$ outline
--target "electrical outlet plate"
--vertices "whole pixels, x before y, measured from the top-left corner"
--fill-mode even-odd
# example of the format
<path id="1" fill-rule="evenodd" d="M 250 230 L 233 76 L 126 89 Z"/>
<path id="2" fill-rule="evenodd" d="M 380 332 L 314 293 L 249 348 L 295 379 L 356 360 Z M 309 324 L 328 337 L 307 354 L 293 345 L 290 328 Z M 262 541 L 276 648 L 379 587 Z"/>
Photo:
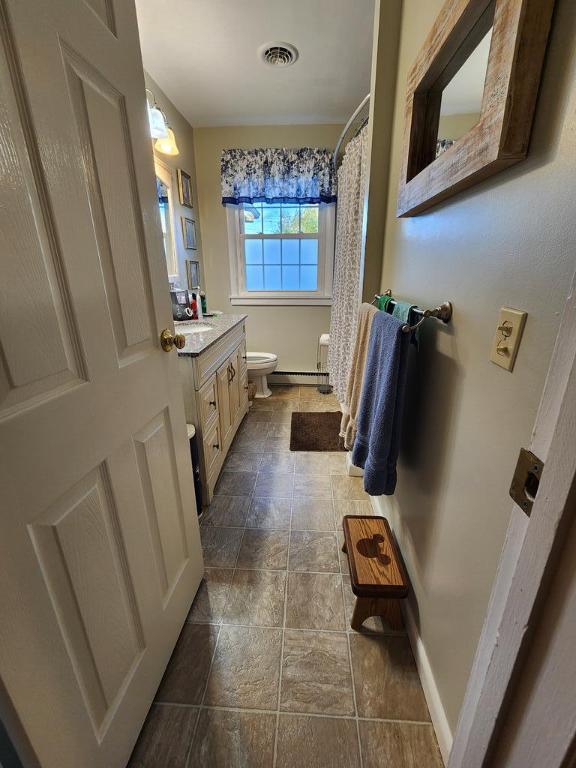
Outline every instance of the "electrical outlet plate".
<path id="1" fill-rule="evenodd" d="M 526 312 L 506 307 L 502 307 L 500 311 L 498 325 L 493 339 L 490 357 L 491 361 L 508 371 L 512 371 L 518 351 L 527 316 Z"/>

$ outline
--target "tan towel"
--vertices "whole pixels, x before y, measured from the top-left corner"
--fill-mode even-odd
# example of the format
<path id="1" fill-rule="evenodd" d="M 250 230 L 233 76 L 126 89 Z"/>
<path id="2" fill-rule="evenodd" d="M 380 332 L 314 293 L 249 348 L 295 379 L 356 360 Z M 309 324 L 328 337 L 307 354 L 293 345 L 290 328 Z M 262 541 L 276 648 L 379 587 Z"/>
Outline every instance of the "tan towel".
<path id="1" fill-rule="evenodd" d="M 342 416 L 340 430 L 340 436 L 344 438 L 345 448 L 352 450 L 356 433 L 356 421 L 362 389 L 362 383 L 372 323 L 374 316 L 378 311 L 373 305 L 364 302 L 359 309 L 356 338 L 353 350 L 353 358 L 347 385 L 346 401 L 342 406 Z"/>

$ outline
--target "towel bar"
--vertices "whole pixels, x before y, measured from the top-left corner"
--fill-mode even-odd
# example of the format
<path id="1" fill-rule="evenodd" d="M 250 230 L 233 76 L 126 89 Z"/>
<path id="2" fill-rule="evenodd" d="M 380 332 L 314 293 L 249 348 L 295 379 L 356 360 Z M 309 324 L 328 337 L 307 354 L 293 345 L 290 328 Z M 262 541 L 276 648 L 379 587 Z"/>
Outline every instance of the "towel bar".
<path id="1" fill-rule="evenodd" d="M 410 333 L 417 329 L 427 318 L 432 317 L 439 319 L 446 323 L 450 322 L 452 318 L 453 307 L 451 302 L 447 301 L 434 308 L 423 310 L 417 307 L 412 310 L 414 314 L 420 317 L 419 321 L 413 325 L 406 324 L 402 328 L 403 332 Z M 380 295 L 376 294 L 371 304 L 375 304 Z M 391 297 L 392 293 L 389 288 L 384 294 Z M 396 304 L 393 298 L 390 304 Z"/>

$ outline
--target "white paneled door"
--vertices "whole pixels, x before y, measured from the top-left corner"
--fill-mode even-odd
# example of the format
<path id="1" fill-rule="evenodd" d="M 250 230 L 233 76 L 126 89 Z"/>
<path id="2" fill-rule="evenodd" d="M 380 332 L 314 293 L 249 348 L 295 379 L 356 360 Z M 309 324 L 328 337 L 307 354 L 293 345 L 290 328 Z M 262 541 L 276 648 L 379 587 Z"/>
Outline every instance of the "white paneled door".
<path id="1" fill-rule="evenodd" d="M 0 0 L 0 713 L 29 763 L 48 768 L 122 768 L 126 763 L 201 578 L 203 567 L 176 356 L 161 351 L 159 335 L 172 321 L 158 215 L 135 10 L 131 0 Z"/>

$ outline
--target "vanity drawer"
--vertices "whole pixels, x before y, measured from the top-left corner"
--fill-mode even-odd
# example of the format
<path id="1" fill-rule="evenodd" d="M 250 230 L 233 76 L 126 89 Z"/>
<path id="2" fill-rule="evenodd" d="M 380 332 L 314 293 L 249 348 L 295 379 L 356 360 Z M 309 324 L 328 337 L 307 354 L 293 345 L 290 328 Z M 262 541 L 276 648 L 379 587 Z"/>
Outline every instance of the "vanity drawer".
<path id="1" fill-rule="evenodd" d="M 200 418 L 202 425 L 202 430 L 204 434 L 209 430 L 211 425 L 214 420 L 218 421 L 218 414 L 219 410 L 218 405 L 217 380 L 215 374 L 203 385 L 198 394 L 199 396 Z"/>
<path id="2" fill-rule="evenodd" d="M 204 459 L 206 471 L 208 477 L 215 469 L 217 472 L 217 466 L 219 462 L 222 452 L 220 429 L 217 419 L 213 426 L 204 432 L 203 448 L 204 450 Z"/>

